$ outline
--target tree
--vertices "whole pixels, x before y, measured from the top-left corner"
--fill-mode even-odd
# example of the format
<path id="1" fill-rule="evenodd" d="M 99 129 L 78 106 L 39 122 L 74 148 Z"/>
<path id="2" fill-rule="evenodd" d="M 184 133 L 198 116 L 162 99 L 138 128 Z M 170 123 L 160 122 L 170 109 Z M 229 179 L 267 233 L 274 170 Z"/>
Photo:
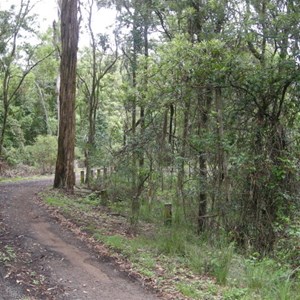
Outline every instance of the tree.
<path id="1" fill-rule="evenodd" d="M 31 157 L 32 163 L 38 165 L 41 169 L 42 174 L 48 173 L 52 173 L 55 165 L 56 159 L 56 154 L 55 152 L 57 148 L 57 138 L 54 136 L 50 136 L 48 135 L 46 136 L 38 135 L 35 142 L 32 146 L 28 146 L 27 150 L 29 151 Z"/>
<path id="2" fill-rule="evenodd" d="M 200 233 L 211 228 L 223 228 L 232 234 L 241 245 L 250 245 L 260 252 L 271 250 L 275 240 L 274 225 L 282 211 L 287 212 L 290 202 L 285 199 L 296 199 L 292 186 L 296 185 L 295 174 L 291 167 L 296 155 L 292 152 L 297 150 L 299 101 L 299 26 L 297 19 L 299 11 L 296 1 L 266 0 L 249 0 L 242 3 L 227 0 L 205 1 L 140 1 L 119 0 L 114 2 L 117 6 L 121 27 L 129 29 L 123 35 L 123 53 L 122 68 L 126 117 L 124 121 L 124 147 L 119 152 L 127 154 L 127 166 L 131 171 L 132 193 L 130 197 L 132 206 L 132 215 L 138 215 L 139 205 L 140 182 L 149 187 L 149 182 L 144 182 L 147 167 L 157 172 L 161 188 L 165 190 L 164 178 L 177 177 L 176 190 L 169 190 L 178 197 L 173 198 L 176 207 L 184 217 L 184 221 L 193 223 Z M 153 30 L 163 32 L 153 44 Z"/>
<path id="3" fill-rule="evenodd" d="M 76 74 L 79 27 L 77 16 L 77 9 L 78 1 L 74 0 L 63 0 L 61 6 L 61 55 L 60 72 L 61 76 L 60 93 L 60 121 L 59 128 L 58 147 L 56 167 L 54 183 L 54 188 L 63 188 L 71 192 L 73 192 L 75 182 L 74 167 L 75 131 L 75 107 L 76 85 Z"/>
<path id="4" fill-rule="evenodd" d="M 117 51 L 115 51 L 115 55 L 110 49 L 108 37 L 100 34 L 96 35 L 92 27 L 92 23 L 94 4 L 94 0 L 89 0 L 86 7 L 86 11 L 88 16 L 88 32 L 90 40 L 90 44 L 91 52 L 88 48 L 81 60 L 85 62 L 85 73 L 83 76 L 82 72 L 79 72 L 79 78 L 81 82 L 84 95 L 88 105 L 88 132 L 85 150 L 86 179 L 86 183 L 89 184 L 92 164 L 92 153 L 95 151 L 96 122 L 101 98 L 101 83 L 104 77 L 111 72 L 118 58 Z"/>
<path id="5" fill-rule="evenodd" d="M 130 158 L 131 163 L 130 166 L 132 193 L 133 193 L 131 207 L 132 214 L 131 221 L 133 227 L 136 226 L 138 219 L 140 202 L 139 198 L 144 188 L 145 181 L 149 178 L 149 172 L 145 172 L 145 125 L 146 111 L 145 106 L 146 102 L 145 100 L 147 92 L 147 59 L 149 55 L 149 31 L 152 15 L 152 8 L 151 10 L 152 1 L 144 1 L 136 0 L 132 1 L 124 0 L 115 1 L 117 9 L 120 13 L 119 24 L 121 28 L 125 26 L 130 29 L 126 37 L 122 42 L 123 59 L 124 83 L 126 82 L 128 91 L 125 103 L 128 118 L 125 121 L 124 145 Z M 138 72 L 143 70 L 143 91 L 138 90 L 137 83 Z M 145 63 L 141 63 L 142 57 Z"/>
<path id="6" fill-rule="evenodd" d="M 32 99 L 36 99 L 35 104 L 35 109 L 40 111 L 39 117 L 39 121 L 34 122 L 32 130 L 41 134 L 55 135 L 58 136 L 58 124 L 57 113 L 58 109 L 57 104 L 57 93 L 55 87 L 57 75 L 57 71 L 59 68 L 59 63 L 56 58 L 56 56 L 53 52 L 53 55 L 46 60 L 41 63 L 33 70 L 34 78 L 34 83 L 30 85 L 33 94 L 34 92 L 36 96 Z M 38 57 L 36 58 L 43 57 L 45 52 L 53 51 L 52 36 L 52 30 L 53 29 L 49 28 L 46 33 L 42 35 L 43 45 L 39 47 L 36 55 Z M 31 138 L 35 138 L 34 136 Z"/>
<path id="7" fill-rule="evenodd" d="M 276 239 L 274 224 L 278 219 L 281 212 L 289 212 L 289 206 L 285 195 L 292 197 L 295 183 L 295 175 L 290 168 L 292 159 L 293 143 L 288 142 L 288 130 L 286 123 L 292 117 L 289 105 L 295 105 L 299 110 L 299 106 L 291 95 L 299 79 L 299 66 L 295 49 L 299 47 L 299 36 L 295 33 L 300 26 L 295 17 L 298 13 L 294 1 L 266 0 L 260 1 L 248 0 L 242 13 L 246 21 L 240 29 L 242 34 L 245 52 L 241 46 L 236 51 L 238 61 L 243 59 L 243 63 L 236 64 L 236 59 L 232 58 L 230 77 L 230 84 L 247 102 L 242 101 L 235 103 L 242 109 L 245 125 L 248 131 L 244 141 L 248 148 L 246 153 L 248 158 L 243 193 L 246 197 L 241 197 L 239 227 L 239 233 L 244 243 L 250 240 L 253 246 L 260 252 L 271 251 Z"/>
<path id="8" fill-rule="evenodd" d="M 10 11 L 0 11 L 0 25 L 1 29 L 0 42 L 0 68 L 1 72 L 0 76 L 1 84 L 1 91 L 0 98 L 2 102 L 3 109 L 2 112 L 0 138 L 0 157 L 3 154 L 4 142 L 9 114 L 10 107 L 17 97 L 24 81 L 30 72 L 41 62 L 51 55 L 52 51 L 40 59 L 35 61 L 33 60 L 36 49 L 31 44 L 27 42 L 25 37 L 21 37 L 24 32 L 28 35 L 28 39 L 34 31 L 32 28 L 32 16 L 30 16 L 31 7 L 29 1 L 22 0 L 17 12 L 13 6 Z"/>

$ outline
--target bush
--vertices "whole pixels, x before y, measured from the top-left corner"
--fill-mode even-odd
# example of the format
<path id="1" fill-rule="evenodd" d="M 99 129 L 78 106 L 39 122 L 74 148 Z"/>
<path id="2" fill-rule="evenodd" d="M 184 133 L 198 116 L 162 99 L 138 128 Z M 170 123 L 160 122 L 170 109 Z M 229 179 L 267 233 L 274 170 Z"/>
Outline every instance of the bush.
<path id="1" fill-rule="evenodd" d="M 35 144 L 27 147 L 28 152 L 30 155 L 30 159 L 29 159 L 33 164 L 38 166 L 41 170 L 42 175 L 43 174 L 48 173 L 53 173 L 56 160 L 57 148 L 57 138 L 54 136 L 38 136 L 36 139 Z"/>

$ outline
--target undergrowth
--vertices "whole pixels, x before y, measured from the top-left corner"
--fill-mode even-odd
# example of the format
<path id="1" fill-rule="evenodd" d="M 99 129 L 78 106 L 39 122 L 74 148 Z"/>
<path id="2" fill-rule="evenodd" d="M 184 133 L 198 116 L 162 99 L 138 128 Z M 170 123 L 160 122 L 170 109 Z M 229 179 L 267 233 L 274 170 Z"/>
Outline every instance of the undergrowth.
<path id="1" fill-rule="evenodd" d="M 128 212 L 125 201 L 110 204 L 109 208 L 100 206 L 99 199 L 94 195 L 79 199 L 71 199 L 60 194 L 54 193 L 44 196 L 46 203 L 60 209 L 62 213 L 67 213 L 69 217 L 83 225 L 82 229 L 112 250 L 117 252 L 132 263 L 133 268 L 145 277 L 155 279 L 159 286 L 167 282 L 172 284 L 172 288 L 191 299 L 203 299 L 248 300 L 252 299 L 267 300 L 300 300 L 300 282 L 297 267 L 293 268 L 290 264 L 283 265 L 275 256 L 271 258 L 258 259 L 255 254 L 247 257 L 240 254 L 236 251 L 234 243 L 230 242 L 224 233 L 217 234 L 212 238 L 208 236 L 200 237 L 194 233 L 193 229 L 181 223 L 170 226 L 163 226 L 162 206 L 146 203 L 142 203 L 141 211 L 140 234 L 135 236 L 126 234 L 126 229 L 119 226 L 117 230 L 110 230 L 102 224 L 109 224 L 112 219 L 112 215 L 124 214 Z M 152 227 L 147 227 L 150 221 L 156 220 Z M 148 230 L 143 231 L 144 225 Z"/>

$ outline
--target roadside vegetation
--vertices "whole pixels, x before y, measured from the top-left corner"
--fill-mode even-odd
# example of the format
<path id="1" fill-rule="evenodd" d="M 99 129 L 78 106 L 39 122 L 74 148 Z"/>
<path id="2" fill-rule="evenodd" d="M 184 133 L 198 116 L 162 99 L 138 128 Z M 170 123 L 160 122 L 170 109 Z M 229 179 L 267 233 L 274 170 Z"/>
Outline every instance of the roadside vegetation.
<path id="1" fill-rule="evenodd" d="M 112 201 L 106 206 L 101 205 L 101 200 L 97 194 L 93 193 L 86 196 L 69 196 L 52 190 L 42 194 L 43 201 L 49 206 L 53 208 L 79 228 L 82 234 L 93 238 L 94 242 L 104 245 L 107 250 L 106 255 L 115 259 L 121 268 L 128 272 L 150 287 L 179 299 L 224 299 L 228 300 L 249 299 L 262 299 L 295 300 L 300 299 L 300 272 L 298 263 L 299 253 L 295 239 L 299 238 L 298 224 L 290 225 L 296 229 L 291 232 L 286 232 L 286 236 L 279 242 L 273 254 L 268 257 L 262 257 L 257 253 L 252 251 L 241 252 L 227 234 L 218 232 L 213 233 L 209 232 L 200 238 L 190 224 L 183 224 L 179 219 L 168 226 L 164 225 L 163 203 L 151 204 L 142 202 L 140 219 L 138 232 L 132 233 L 130 226 L 130 209 L 127 201 Z"/>

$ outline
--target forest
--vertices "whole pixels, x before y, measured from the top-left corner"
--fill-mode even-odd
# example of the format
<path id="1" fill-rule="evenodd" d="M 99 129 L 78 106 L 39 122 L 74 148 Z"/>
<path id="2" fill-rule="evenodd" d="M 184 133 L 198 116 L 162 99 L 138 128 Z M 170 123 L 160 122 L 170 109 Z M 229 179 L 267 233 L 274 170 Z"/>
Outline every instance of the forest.
<path id="1" fill-rule="evenodd" d="M 20 4 L 0 12 L 0 176 L 5 177 L 20 172 L 46 174 L 56 173 L 54 186 L 59 187 L 63 185 L 58 173 L 58 160 L 67 161 L 71 157 L 72 174 L 67 183 L 73 191 L 73 160 L 76 171 L 85 170 L 84 185 L 94 191 L 99 191 L 106 204 L 126 211 L 131 232 L 138 233 L 142 222 L 160 224 L 166 218 L 163 230 L 167 230 L 171 244 L 166 251 L 192 260 L 221 250 L 223 254 L 211 264 L 198 262 L 198 272 L 218 276 L 215 264 L 223 272 L 219 283 L 225 284 L 228 273 L 228 254 L 231 264 L 235 254 L 244 257 L 251 269 L 256 264 L 262 278 L 277 274 L 272 284 L 257 287 L 252 281 L 257 298 L 250 297 L 243 287 L 223 299 L 299 299 L 300 261 L 299 169 L 300 145 L 300 11 L 298 0 L 148 0 L 82 0 L 78 7 L 79 42 L 83 34 L 89 42 L 81 47 L 73 46 L 73 51 L 77 53 L 77 66 L 74 70 L 76 97 L 72 113 L 60 110 L 63 79 L 71 75 L 62 72 L 64 55 L 63 40 L 65 36 L 61 30 L 59 9 L 57 19 L 44 33 L 39 30 L 30 0 L 20 0 Z M 92 22 L 103 8 L 116 11 L 114 33 L 98 32 Z M 70 144 L 66 156 L 57 157 L 58 149 L 68 138 L 58 137 L 61 124 L 73 124 L 67 137 L 74 136 L 74 145 Z"/>

